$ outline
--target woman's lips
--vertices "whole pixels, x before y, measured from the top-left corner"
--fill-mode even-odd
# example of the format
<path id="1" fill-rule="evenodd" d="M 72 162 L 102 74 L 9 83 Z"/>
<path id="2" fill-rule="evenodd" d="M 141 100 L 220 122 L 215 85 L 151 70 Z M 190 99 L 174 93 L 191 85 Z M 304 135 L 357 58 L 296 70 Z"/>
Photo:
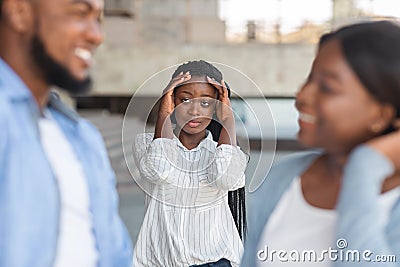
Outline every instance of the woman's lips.
<path id="1" fill-rule="evenodd" d="M 312 115 L 305 113 L 300 113 L 299 116 L 299 120 L 300 122 L 304 122 L 310 124 L 314 124 L 316 121 L 316 117 Z"/>
<path id="2" fill-rule="evenodd" d="M 194 128 L 198 127 L 201 123 L 201 121 L 195 120 L 191 120 L 189 121 L 188 121 L 187 125 L 192 128 Z"/>

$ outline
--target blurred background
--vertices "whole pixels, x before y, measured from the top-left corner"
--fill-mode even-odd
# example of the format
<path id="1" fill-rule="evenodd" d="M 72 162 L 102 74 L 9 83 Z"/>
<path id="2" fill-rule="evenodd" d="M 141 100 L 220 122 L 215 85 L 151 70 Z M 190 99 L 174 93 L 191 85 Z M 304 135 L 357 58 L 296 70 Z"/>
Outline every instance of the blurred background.
<path id="1" fill-rule="evenodd" d="M 131 98 L 144 82 L 153 75 L 169 67 L 186 61 L 203 59 L 212 62 L 223 63 L 243 73 L 258 86 L 243 87 L 239 82 L 230 85 L 241 95 L 233 100 L 236 111 L 248 125 L 252 125 L 254 120 L 243 107 L 243 101 L 249 102 L 261 121 L 264 114 L 257 114 L 257 110 L 265 105 L 266 99 L 273 116 L 276 129 L 277 149 L 275 160 L 289 153 L 302 149 L 296 142 L 297 122 L 297 114 L 293 106 L 295 94 L 308 74 L 315 51 L 315 45 L 320 35 L 343 25 L 359 21 L 388 19 L 400 20 L 400 0 L 178 0 L 105 0 L 105 17 L 104 22 L 105 42 L 98 50 L 96 56 L 96 65 L 92 70 L 95 86 L 89 95 L 69 97 L 63 96 L 80 114 L 93 122 L 103 134 L 112 164 L 117 176 L 117 186 L 120 197 L 120 213 L 131 235 L 133 242 L 136 240 L 144 214 L 144 194 L 133 180 L 125 162 L 122 146 L 122 126 L 125 111 Z M 147 89 L 134 97 L 140 99 L 136 112 L 125 119 L 125 124 L 132 138 L 125 138 L 124 142 L 131 142 L 136 132 L 140 132 L 150 110 L 168 81 L 164 84 Z M 274 145 L 264 146 L 261 139 L 276 139 L 268 135 L 253 137 L 250 144 L 251 157 L 259 160 L 250 162 L 247 172 L 251 176 L 256 172 L 257 164 L 262 165 L 264 158 L 268 161 L 274 158 Z M 260 172 L 255 174 L 261 177 L 267 173 Z"/>

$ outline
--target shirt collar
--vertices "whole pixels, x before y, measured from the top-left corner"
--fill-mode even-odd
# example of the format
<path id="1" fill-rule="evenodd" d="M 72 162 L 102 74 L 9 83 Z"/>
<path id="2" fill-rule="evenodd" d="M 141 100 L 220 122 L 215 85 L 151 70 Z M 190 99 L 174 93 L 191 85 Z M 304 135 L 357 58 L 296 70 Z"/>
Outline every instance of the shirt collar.
<path id="1" fill-rule="evenodd" d="M 22 80 L 12 68 L 0 57 L 0 92 L 2 91 L 13 100 L 24 99 L 28 99 L 33 97 L 30 90 Z"/>
<path id="2" fill-rule="evenodd" d="M 181 142 L 178 137 L 177 137 L 174 135 L 173 139 L 177 145 L 186 151 L 196 151 L 201 149 L 204 148 L 212 152 L 213 151 L 214 151 L 216 146 L 216 142 L 213 139 L 213 137 L 210 131 L 206 130 L 206 137 L 202 140 L 201 141 L 198 146 L 190 150 L 185 147 Z"/>
<path id="3" fill-rule="evenodd" d="M 4 60 L 0 58 L 0 92 L 3 91 L 10 99 L 15 100 L 24 100 L 28 101 L 30 100 L 36 104 L 36 103 L 30 90 L 18 75 Z M 55 110 L 74 122 L 77 123 L 79 118 L 78 114 L 73 110 L 62 103 L 57 93 L 53 92 L 49 93 L 48 107 Z"/>
<path id="4" fill-rule="evenodd" d="M 59 96 L 56 92 L 52 91 L 53 92 L 50 92 L 48 103 L 48 107 L 49 107 L 60 113 L 70 120 L 75 123 L 78 123 L 79 119 L 79 117 L 78 113 L 66 105 L 61 101 Z"/>

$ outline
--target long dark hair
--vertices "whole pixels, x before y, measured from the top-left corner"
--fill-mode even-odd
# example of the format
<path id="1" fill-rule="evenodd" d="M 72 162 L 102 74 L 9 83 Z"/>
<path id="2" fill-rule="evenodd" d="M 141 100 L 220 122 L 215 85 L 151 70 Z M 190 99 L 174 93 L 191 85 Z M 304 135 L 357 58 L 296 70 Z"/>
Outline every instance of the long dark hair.
<path id="1" fill-rule="evenodd" d="M 228 191 L 228 203 L 237 228 L 237 229 L 242 240 L 245 238 L 247 227 L 246 215 L 245 194 L 245 188 L 243 187 L 233 191 Z M 172 76 L 172 78 L 176 77 L 181 72 L 185 73 L 189 70 L 192 76 L 201 77 L 205 77 L 207 76 L 214 79 L 219 82 L 223 79 L 222 73 L 213 65 L 203 60 L 197 61 L 190 61 L 179 66 L 175 71 Z M 211 132 L 214 141 L 218 142 L 222 128 L 222 126 L 215 117 L 211 121 L 207 128 Z M 228 84 L 226 83 L 229 98 L 230 98 L 231 92 Z"/>
<path id="2" fill-rule="evenodd" d="M 369 93 L 379 102 L 392 105 L 396 110 L 396 117 L 400 118 L 400 26 L 390 21 L 374 21 L 354 24 L 343 27 L 337 30 L 322 36 L 319 42 L 320 47 L 328 41 L 333 39 L 339 41 L 345 58 L 350 67 Z M 383 134 L 390 133 L 396 129 L 391 125 L 381 133 Z"/>

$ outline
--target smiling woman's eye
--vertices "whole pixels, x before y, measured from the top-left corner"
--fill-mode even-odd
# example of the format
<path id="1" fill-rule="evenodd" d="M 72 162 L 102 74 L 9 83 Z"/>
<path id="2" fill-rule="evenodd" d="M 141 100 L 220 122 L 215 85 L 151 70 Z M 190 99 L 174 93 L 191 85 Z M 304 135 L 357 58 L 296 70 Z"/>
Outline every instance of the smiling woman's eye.
<path id="1" fill-rule="evenodd" d="M 191 102 L 189 98 L 182 98 L 181 101 L 183 103 L 190 103 Z"/>
<path id="2" fill-rule="evenodd" d="M 320 92 L 325 93 L 331 93 L 333 92 L 332 88 L 328 86 L 324 83 L 320 83 L 319 86 L 319 88 Z"/>

